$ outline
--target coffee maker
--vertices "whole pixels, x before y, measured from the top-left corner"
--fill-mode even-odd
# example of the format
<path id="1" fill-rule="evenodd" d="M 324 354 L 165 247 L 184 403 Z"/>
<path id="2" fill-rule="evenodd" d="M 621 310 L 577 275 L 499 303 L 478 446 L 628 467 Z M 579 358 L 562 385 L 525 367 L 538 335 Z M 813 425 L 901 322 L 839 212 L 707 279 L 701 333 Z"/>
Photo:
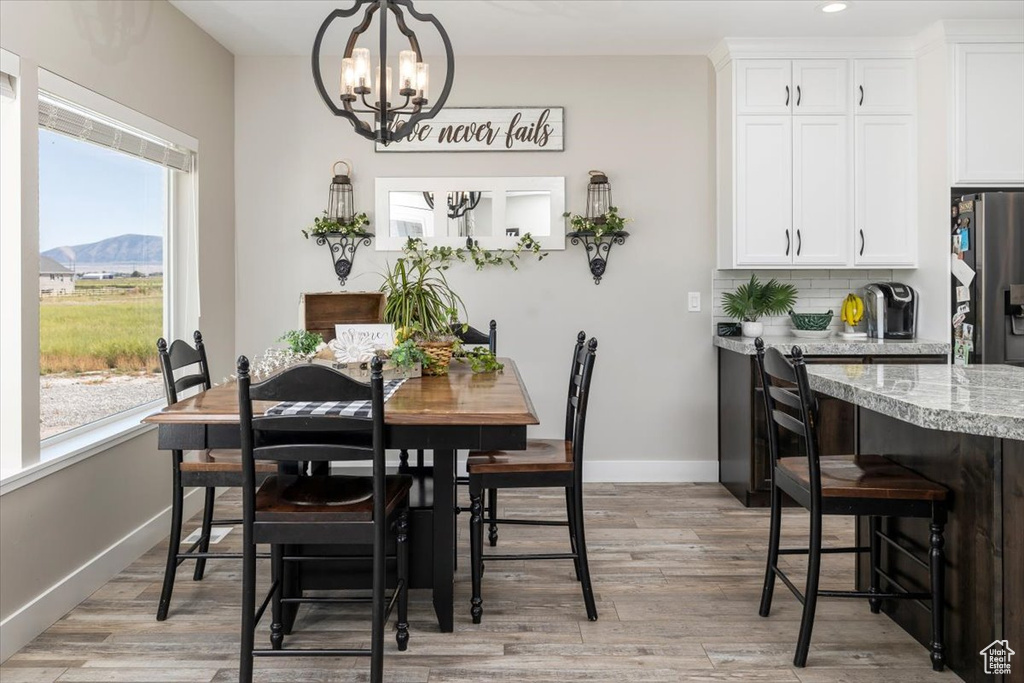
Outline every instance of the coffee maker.
<path id="1" fill-rule="evenodd" d="M 873 283 L 866 286 L 865 307 L 865 316 L 867 320 L 867 334 L 869 338 L 905 340 L 915 338 L 919 296 L 915 289 L 902 283 L 889 282 L 887 283 Z"/>

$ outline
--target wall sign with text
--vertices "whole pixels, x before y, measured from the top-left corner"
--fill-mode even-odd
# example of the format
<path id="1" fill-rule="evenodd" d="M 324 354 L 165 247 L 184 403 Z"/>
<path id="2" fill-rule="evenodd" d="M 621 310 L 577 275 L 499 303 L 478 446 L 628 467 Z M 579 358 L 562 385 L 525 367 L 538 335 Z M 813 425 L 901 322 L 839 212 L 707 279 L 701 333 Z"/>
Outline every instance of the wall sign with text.
<path id="1" fill-rule="evenodd" d="M 465 108 L 446 107 L 434 118 L 420 122 L 410 135 L 387 146 L 377 143 L 375 151 L 382 152 L 537 151 L 564 151 L 564 120 L 562 107 L 540 107 L 518 108 L 501 107 Z"/>

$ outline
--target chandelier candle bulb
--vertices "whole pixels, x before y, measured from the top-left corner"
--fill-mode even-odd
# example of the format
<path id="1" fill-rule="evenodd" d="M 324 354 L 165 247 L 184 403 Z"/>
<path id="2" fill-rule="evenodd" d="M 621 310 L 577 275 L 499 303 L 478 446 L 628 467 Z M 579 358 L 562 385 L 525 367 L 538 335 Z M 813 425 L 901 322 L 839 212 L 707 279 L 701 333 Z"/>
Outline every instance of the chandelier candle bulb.
<path id="1" fill-rule="evenodd" d="M 424 104 L 429 96 L 429 65 L 423 61 L 416 64 L 416 88 L 418 92 L 418 100 L 419 98 Z"/>
<path id="2" fill-rule="evenodd" d="M 371 81 L 370 80 L 370 52 L 368 48 L 355 48 L 352 52 L 352 59 L 354 63 L 355 85 L 355 92 L 361 94 L 366 94 L 370 92 Z"/>
<path id="3" fill-rule="evenodd" d="M 343 101 L 355 101 L 356 73 L 355 60 L 352 58 L 342 58 L 341 81 L 341 96 Z"/>
<path id="4" fill-rule="evenodd" d="M 399 93 L 403 96 L 410 96 L 414 95 L 416 91 L 417 71 L 417 55 L 415 51 L 411 50 L 403 50 L 399 52 Z"/>

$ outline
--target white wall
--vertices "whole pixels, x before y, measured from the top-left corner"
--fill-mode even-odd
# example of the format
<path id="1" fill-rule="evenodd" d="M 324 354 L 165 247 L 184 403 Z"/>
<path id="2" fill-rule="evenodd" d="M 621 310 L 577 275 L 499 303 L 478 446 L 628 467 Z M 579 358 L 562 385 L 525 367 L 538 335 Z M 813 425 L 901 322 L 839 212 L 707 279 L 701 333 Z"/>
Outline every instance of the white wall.
<path id="1" fill-rule="evenodd" d="M 203 290 L 201 324 L 215 368 L 227 368 L 234 347 L 233 56 L 166 2 L 129 1 L 29 2 L 6 0 L 0 4 L 0 46 L 29 61 L 199 139 L 200 284 Z M 170 456 L 157 451 L 155 434 L 151 431 L 0 497 L 0 581 L 1 659 L 76 604 L 167 533 L 166 521 L 160 516 L 170 504 Z"/>
<path id="2" fill-rule="evenodd" d="M 308 58 L 240 57 L 235 59 L 237 260 L 236 351 L 257 355 L 296 322 L 300 292 L 338 289 L 326 250 L 298 234 L 325 206 L 332 162 L 352 159 L 357 210 L 372 210 L 376 176 L 566 176 L 568 209 L 583 212 L 588 169 L 602 169 L 610 175 L 614 199 L 622 214 L 634 218 L 628 243 L 614 249 L 603 283 L 594 286 L 581 246 L 554 253 L 540 263 L 526 262 L 517 273 L 502 269 L 476 272 L 471 265 L 453 268 L 450 279 L 467 304 L 471 323 L 480 327 L 493 317 L 498 321 L 499 353 L 516 359 L 543 423 L 532 434 L 556 437 L 562 428 L 567 364 L 576 332 L 582 329 L 600 340 L 588 432 L 588 477 L 650 480 L 717 478 L 716 362 L 709 336 L 711 323 L 710 292 L 714 242 L 710 156 L 714 139 L 710 111 L 711 68 L 705 57 L 607 58 L 459 58 L 451 106 L 565 106 L 566 150 L 561 153 L 468 153 L 374 154 L 372 143 L 354 134 L 348 121 L 331 116 L 312 86 Z M 379 286 L 383 257 L 369 248 L 361 248 L 347 290 L 373 290 Z M 701 313 L 686 313 L 686 291 L 701 291 L 706 305 Z M 618 84 L 629 86 L 618 95 L 608 96 Z"/>

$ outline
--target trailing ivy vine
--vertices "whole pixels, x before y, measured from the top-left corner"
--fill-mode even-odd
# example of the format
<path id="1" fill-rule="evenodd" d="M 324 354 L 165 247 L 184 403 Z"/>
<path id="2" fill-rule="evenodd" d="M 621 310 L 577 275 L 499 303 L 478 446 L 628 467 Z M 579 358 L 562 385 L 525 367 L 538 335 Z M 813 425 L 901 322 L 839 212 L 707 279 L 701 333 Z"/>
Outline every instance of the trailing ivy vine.
<path id="1" fill-rule="evenodd" d="M 435 246 L 429 249 L 421 238 L 409 238 L 403 248 L 404 256 L 413 266 L 424 266 L 441 270 L 446 270 L 456 262 L 472 261 L 479 271 L 488 266 L 498 266 L 507 265 L 514 270 L 518 270 L 518 262 L 524 255 L 536 255 L 538 262 L 548 255 L 530 233 L 526 233 L 518 241 L 514 249 L 483 249 L 474 239 L 467 240 L 467 246 L 457 248 L 446 246 Z"/>

